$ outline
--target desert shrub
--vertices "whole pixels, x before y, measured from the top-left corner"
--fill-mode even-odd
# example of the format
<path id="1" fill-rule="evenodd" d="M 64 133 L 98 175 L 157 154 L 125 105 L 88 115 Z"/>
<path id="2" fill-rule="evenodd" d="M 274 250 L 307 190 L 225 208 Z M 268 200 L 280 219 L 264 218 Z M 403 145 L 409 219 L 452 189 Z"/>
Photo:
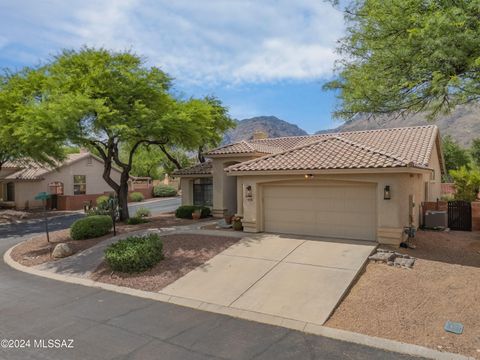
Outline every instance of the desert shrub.
<path id="1" fill-rule="evenodd" d="M 146 218 L 151 216 L 151 211 L 147 208 L 143 207 L 139 207 L 141 208 L 138 208 L 135 214 L 135 217 L 142 218 Z"/>
<path id="2" fill-rule="evenodd" d="M 441 195 L 440 200 L 442 201 L 446 201 L 446 202 L 455 200 L 455 198 L 454 194 L 443 194 L 445 195 Z"/>
<path id="3" fill-rule="evenodd" d="M 127 224 L 130 225 L 135 225 L 150 222 L 146 219 L 141 217 L 134 216 L 136 217 L 132 217 L 127 220 Z"/>
<path id="4" fill-rule="evenodd" d="M 470 170 L 465 167 L 461 167 L 460 169 L 456 170 L 450 170 L 450 176 L 452 177 L 455 184 L 456 192 L 454 196 L 456 200 L 461 200 L 470 202 L 476 200 L 479 191 L 480 185 L 480 172 L 477 170 Z"/>
<path id="5" fill-rule="evenodd" d="M 142 193 L 138 192 L 132 192 L 130 195 L 130 200 L 134 202 L 140 202 L 144 200 L 144 195 Z"/>
<path id="6" fill-rule="evenodd" d="M 102 236 L 110 232 L 113 225 L 112 220 L 110 216 L 102 215 L 95 215 L 93 216 L 89 216 L 78 220 L 73 223 L 70 229 L 70 235 L 73 240 L 79 240 L 93 238 Z"/>
<path id="7" fill-rule="evenodd" d="M 153 189 L 153 196 L 156 197 L 172 197 L 177 195 L 177 191 L 174 187 L 166 185 L 161 184 L 156 186 Z"/>
<path id="8" fill-rule="evenodd" d="M 209 217 L 211 212 L 210 208 L 206 207 L 190 205 L 183 205 L 176 209 L 175 216 L 179 218 L 190 219 L 192 219 L 192 213 L 196 210 L 200 210 L 201 212 L 201 218 Z"/>
<path id="9" fill-rule="evenodd" d="M 111 216 L 111 211 L 108 209 L 97 207 L 95 208 L 94 208 L 87 210 L 86 214 L 89 218 L 91 216 L 106 215 Z"/>
<path id="10" fill-rule="evenodd" d="M 163 246 L 162 242 L 158 234 L 150 234 L 142 237 L 130 237 L 108 246 L 105 252 L 105 260 L 112 270 L 129 273 L 139 272 L 147 270 L 163 259 L 163 254 L 162 250 Z"/>
<path id="11" fill-rule="evenodd" d="M 102 195 L 96 198 L 96 203 L 97 207 L 104 209 L 108 207 L 109 196 L 106 195 Z"/>

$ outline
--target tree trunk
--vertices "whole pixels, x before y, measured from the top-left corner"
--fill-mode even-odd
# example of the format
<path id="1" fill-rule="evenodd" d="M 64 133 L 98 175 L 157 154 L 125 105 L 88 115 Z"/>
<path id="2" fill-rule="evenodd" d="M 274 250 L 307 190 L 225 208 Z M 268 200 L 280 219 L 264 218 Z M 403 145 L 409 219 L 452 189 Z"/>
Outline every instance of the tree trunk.
<path id="1" fill-rule="evenodd" d="M 161 150 L 167 157 L 176 167 L 178 169 L 182 169 L 182 167 L 178 160 L 173 157 L 166 149 L 163 145 L 159 145 L 159 147 Z"/>
<path id="2" fill-rule="evenodd" d="M 198 149 L 198 159 L 200 163 L 204 163 L 205 162 L 205 158 L 203 154 L 203 146 L 200 146 Z"/>
<path id="3" fill-rule="evenodd" d="M 129 176 L 128 172 L 124 171 L 123 170 L 120 181 L 120 185 L 117 191 L 118 202 L 120 211 L 120 221 L 124 221 L 128 220 L 129 216 L 128 201 L 128 180 Z"/>

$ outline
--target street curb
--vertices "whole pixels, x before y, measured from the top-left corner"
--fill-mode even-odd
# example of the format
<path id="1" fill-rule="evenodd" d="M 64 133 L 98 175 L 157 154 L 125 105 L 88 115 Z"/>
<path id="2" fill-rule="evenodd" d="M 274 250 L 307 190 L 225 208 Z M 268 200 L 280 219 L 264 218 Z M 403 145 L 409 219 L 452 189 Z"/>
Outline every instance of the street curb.
<path id="1" fill-rule="evenodd" d="M 10 253 L 23 242 L 9 248 L 4 254 L 3 259 L 7 265 L 16 270 L 33 275 L 68 283 L 86 286 L 157 301 L 167 302 L 177 305 L 214 313 L 218 313 L 234 317 L 266 324 L 283 327 L 312 334 L 380 349 L 388 351 L 437 360 L 475 360 L 474 358 L 458 354 L 443 352 L 421 346 L 401 342 L 328 327 L 321 325 L 264 314 L 212 304 L 190 299 L 171 296 L 160 292 L 156 293 L 98 282 L 93 280 L 52 273 L 25 266 L 13 260 Z"/>

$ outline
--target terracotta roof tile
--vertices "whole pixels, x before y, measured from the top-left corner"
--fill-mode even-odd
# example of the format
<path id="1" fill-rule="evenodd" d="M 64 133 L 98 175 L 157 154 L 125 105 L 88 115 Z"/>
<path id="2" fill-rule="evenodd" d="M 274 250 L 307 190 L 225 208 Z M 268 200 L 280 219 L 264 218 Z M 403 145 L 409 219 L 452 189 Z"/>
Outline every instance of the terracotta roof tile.
<path id="1" fill-rule="evenodd" d="M 212 174 L 212 164 L 211 160 L 206 162 L 202 163 L 186 168 L 178 170 L 175 170 L 173 174 L 175 176 L 196 175 L 208 175 Z"/>
<path id="2" fill-rule="evenodd" d="M 267 156 L 257 159 L 234 165 L 226 169 L 230 172 L 243 171 L 262 171 L 285 170 L 315 170 L 338 169 L 368 168 L 403 167 L 411 165 L 409 161 L 394 156 L 371 148 L 342 137 L 336 136 L 328 136 L 313 142 L 280 153 Z"/>
<path id="3" fill-rule="evenodd" d="M 39 180 L 43 179 L 43 176 L 52 171 L 59 168 L 73 163 L 83 158 L 86 158 L 93 155 L 85 151 L 85 153 L 76 153 L 67 155 L 67 158 L 62 162 L 58 162 L 56 166 L 50 166 L 36 163 L 30 160 L 23 160 L 9 163 L 10 168 L 19 168 L 19 170 L 12 173 L 2 178 L 8 180 Z"/>
<path id="4" fill-rule="evenodd" d="M 351 146 L 365 150 L 402 161 L 404 165 L 411 164 L 421 167 L 427 167 L 438 133 L 437 126 L 429 125 L 421 126 L 387 129 L 371 130 L 337 133 L 331 133 L 308 136 L 287 137 L 246 141 L 229 145 L 213 150 L 209 154 L 213 155 L 235 153 L 251 153 L 256 152 L 274 154 L 279 154 L 291 150 L 299 151 L 306 145 L 319 143 L 320 140 L 331 139 L 343 140 L 345 144 L 348 140 Z M 323 150 L 329 152 L 335 161 L 341 161 L 345 164 L 344 158 L 332 153 L 332 148 L 338 148 L 338 140 L 333 143 L 328 143 L 321 145 L 316 145 L 317 151 Z M 348 166 L 355 167 L 369 167 L 370 163 L 354 162 Z M 231 167 L 232 171 L 242 167 L 243 163 Z M 345 155 L 357 159 L 355 152 Z M 393 166 L 386 159 L 384 164 L 390 164 L 381 167 Z M 246 163 L 259 162 L 261 158 Z M 291 156 L 293 161 L 298 161 L 297 157 Z M 372 164 L 383 163 L 380 159 Z M 348 147 L 344 147 L 342 151 L 347 151 Z M 395 166 L 399 166 L 396 162 Z"/>

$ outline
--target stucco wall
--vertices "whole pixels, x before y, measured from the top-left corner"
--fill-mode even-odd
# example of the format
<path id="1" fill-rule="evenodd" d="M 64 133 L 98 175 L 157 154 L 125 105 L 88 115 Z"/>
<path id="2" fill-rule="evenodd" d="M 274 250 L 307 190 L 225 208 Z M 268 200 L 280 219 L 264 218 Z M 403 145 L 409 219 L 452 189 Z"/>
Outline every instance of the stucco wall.
<path id="1" fill-rule="evenodd" d="M 441 167 L 438 154 L 437 146 L 436 144 L 432 152 L 431 158 L 429 164 L 429 168 L 433 169 L 433 171 L 429 177 L 425 175 L 425 181 L 429 181 L 428 189 L 428 193 L 425 200 L 428 201 L 435 201 L 440 198 L 442 194 L 441 189 L 442 175 L 441 171 Z"/>
<path id="2" fill-rule="evenodd" d="M 384 243 L 398 243 L 403 237 L 403 228 L 409 225 L 411 216 L 415 225 L 418 225 L 419 217 L 419 204 L 421 203 L 423 179 L 421 175 L 404 173 L 366 174 L 336 174 L 315 175 L 313 179 L 305 179 L 303 175 L 294 175 L 274 176 L 270 175 L 258 176 L 242 176 L 238 178 L 238 189 L 242 194 L 242 200 L 237 212 L 244 217 L 245 230 L 251 232 L 258 232 L 263 231 L 262 206 L 262 192 L 265 185 L 276 182 L 293 182 L 298 185 L 306 184 L 311 185 L 325 185 L 346 182 L 354 184 L 355 182 L 372 183 L 376 185 L 377 197 L 377 241 Z M 384 200 L 384 188 L 388 184 L 391 189 L 391 200 Z M 253 196 L 250 200 L 245 198 L 245 189 L 249 184 L 252 188 Z M 410 213 L 410 195 L 415 199 L 415 207 Z"/>
<path id="3" fill-rule="evenodd" d="M 74 195 L 74 188 L 73 175 L 86 175 L 86 194 L 101 194 L 112 191 L 111 187 L 106 183 L 102 177 L 104 167 L 103 163 L 92 157 L 92 161 L 89 165 L 88 159 L 83 159 L 45 175 L 43 180 L 39 181 L 19 182 L 15 182 L 15 199 L 16 207 L 20 209 L 40 207 L 43 204 L 39 201 L 34 200 L 35 195 L 42 191 L 49 192 L 49 184 L 53 182 L 62 182 L 64 186 L 64 195 Z M 112 169 L 112 176 L 116 182 L 120 182 L 120 173 Z"/>
<path id="4" fill-rule="evenodd" d="M 234 214 L 236 211 L 235 207 L 238 207 L 236 190 L 237 188 L 236 183 L 234 178 L 227 178 L 224 168 L 233 164 L 250 160 L 256 157 L 242 156 L 238 156 L 236 157 L 221 157 L 212 159 L 213 189 L 213 216 L 221 217 L 226 213 Z"/>

